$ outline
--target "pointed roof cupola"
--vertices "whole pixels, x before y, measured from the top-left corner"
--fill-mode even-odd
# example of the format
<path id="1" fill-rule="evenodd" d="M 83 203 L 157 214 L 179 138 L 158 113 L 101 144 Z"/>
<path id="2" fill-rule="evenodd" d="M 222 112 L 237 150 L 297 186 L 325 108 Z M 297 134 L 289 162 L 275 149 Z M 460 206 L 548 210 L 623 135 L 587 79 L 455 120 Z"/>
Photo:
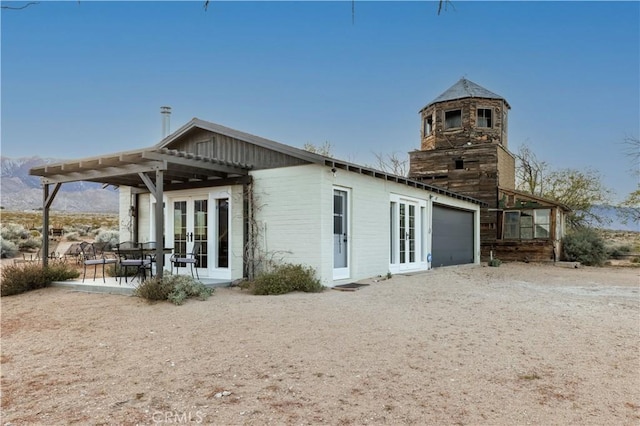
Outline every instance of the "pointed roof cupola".
<path id="1" fill-rule="evenodd" d="M 467 98 L 473 98 L 496 99 L 504 101 L 508 109 L 511 109 L 506 99 L 499 95 L 494 93 L 483 87 L 463 77 L 452 86 L 424 107 L 423 107 L 421 111 L 436 103 L 460 99 Z"/>

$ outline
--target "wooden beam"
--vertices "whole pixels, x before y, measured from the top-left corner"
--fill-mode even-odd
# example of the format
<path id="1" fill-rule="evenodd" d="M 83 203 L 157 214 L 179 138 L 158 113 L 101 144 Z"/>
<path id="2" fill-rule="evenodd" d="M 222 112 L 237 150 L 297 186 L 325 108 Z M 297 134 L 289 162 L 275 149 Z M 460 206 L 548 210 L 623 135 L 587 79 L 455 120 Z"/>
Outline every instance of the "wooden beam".
<path id="1" fill-rule="evenodd" d="M 130 164 L 119 166 L 109 167 L 102 169 L 97 169 L 61 174 L 53 174 L 42 178 L 44 182 L 49 184 L 54 183 L 61 183 L 79 181 L 99 181 L 124 175 L 141 173 L 142 172 L 150 172 L 158 170 L 166 169 L 166 164 L 161 161 L 149 161 L 142 164 Z"/>

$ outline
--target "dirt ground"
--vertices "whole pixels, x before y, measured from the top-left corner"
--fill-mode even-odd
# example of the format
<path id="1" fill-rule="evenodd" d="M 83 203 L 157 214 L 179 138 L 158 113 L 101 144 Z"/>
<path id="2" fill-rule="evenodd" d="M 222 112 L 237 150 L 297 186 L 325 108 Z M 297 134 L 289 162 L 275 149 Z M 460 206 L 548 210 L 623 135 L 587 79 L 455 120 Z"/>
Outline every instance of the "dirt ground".
<path id="1" fill-rule="evenodd" d="M 292 294 L 281 296 L 253 296 L 236 288 L 218 289 L 208 301 L 190 301 L 181 307 L 166 303 L 149 304 L 135 297 L 75 292 L 60 288 L 50 288 L 1 299 L 1 345 L 2 425 L 30 424 L 215 424 L 219 425 L 310 424 L 358 425 L 365 424 L 424 424 L 523 425 L 527 424 L 634 425 L 640 424 L 640 268 L 567 268 L 549 265 L 508 263 L 496 268 L 478 266 L 444 268 L 411 276 L 398 275 L 351 292 L 328 290 L 319 294 Z"/>

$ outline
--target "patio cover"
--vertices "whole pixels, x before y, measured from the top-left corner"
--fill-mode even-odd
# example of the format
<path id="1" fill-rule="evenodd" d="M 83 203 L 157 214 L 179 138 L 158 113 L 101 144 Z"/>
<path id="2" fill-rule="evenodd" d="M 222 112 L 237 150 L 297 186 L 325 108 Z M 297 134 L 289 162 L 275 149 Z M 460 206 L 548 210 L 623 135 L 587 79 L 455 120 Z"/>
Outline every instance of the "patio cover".
<path id="1" fill-rule="evenodd" d="M 164 148 L 152 147 L 152 148 L 123 152 L 53 164 L 32 168 L 29 174 L 42 177 L 43 191 L 43 231 L 47 232 L 49 225 L 49 209 L 58 191 L 63 183 L 82 181 L 98 182 L 106 185 L 135 187 L 140 192 L 149 192 L 158 200 L 163 200 L 163 191 L 189 188 L 250 183 L 250 177 L 248 173 L 252 166 L 203 157 L 189 153 Z M 163 203 L 156 202 L 156 212 L 155 241 L 163 241 L 163 233 L 164 216 Z M 162 244 L 158 244 L 156 253 L 158 276 L 162 277 L 164 260 Z M 48 239 L 43 237 L 43 253 L 48 251 Z M 43 259 L 43 265 L 48 265 L 46 255 Z"/>

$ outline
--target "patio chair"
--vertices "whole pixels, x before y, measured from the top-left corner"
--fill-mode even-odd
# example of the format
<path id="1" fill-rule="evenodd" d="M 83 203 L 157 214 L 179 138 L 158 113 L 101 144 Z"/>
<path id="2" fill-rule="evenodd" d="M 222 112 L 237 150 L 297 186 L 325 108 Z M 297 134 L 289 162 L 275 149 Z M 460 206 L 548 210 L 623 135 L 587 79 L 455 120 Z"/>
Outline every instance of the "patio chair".
<path id="1" fill-rule="evenodd" d="M 191 253 L 184 254 L 176 253 L 172 255 L 170 259 L 171 265 L 171 272 L 173 275 L 173 268 L 175 264 L 176 270 L 176 274 L 178 274 L 179 270 L 180 265 L 186 266 L 186 263 L 190 265 L 192 278 L 194 275 L 194 265 L 195 267 L 195 273 L 198 280 L 199 278 L 197 267 L 198 259 L 198 255 L 201 249 L 201 242 L 195 242 Z"/>
<path id="2" fill-rule="evenodd" d="M 47 258 L 51 260 L 64 260 L 63 254 L 57 252 L 60 241 L 57 239 L 51 239 L 50 237 L 48 247 L 48 253 Z M 23 262 L 38 262 L 42 260 L 42 255 L 43 247 L 41 246 L 36 253 L 32 253 L 28 256 L 23 252 Z"/>
<path id="3" fill-rule="evenodd" d="M 81 243 L 72 243 L 67 249 L 63 255 L 65 259 L 72 258 L 78 265 L 82 260 L 82 256 L 83 258 L 82 252 Z"/>
<path id="4" fill-rule="evenodd" d="M 83 276 L 82 283 L 85 279 L 87 266 L 94 266 L 94 275 L 93 279 L 95 282 L 98 265 L 102 265 L 102 274 L 103 282 L 106 283 L 105 274 L 105 265 L 110 264 L 115 264 L 118 260 L 114 258 L 106 257 L 104 252 L 99 247 L 97 248 L 93 243 L 83 242 L 79 244 L 82 255 L 83 267 Z"/>
<path id="5" fill-rule="evenodd" d="M 140 244 L 129 241 L 118 244 L 116 248 L 118 254 L 120 269 L 120 282 L 121 284 L 122 275 L 124 275 L 126 284 L 128 278 L 130 269 L 135 269 L 135 277 L 146 279 L 146 269 L 150 266 L 151 262 L 149 259 L 145 258 L 142 247 Z"/>
<path id="6" fill-rule="evenodd" d="M 148 269 L 149 269 L 150 277 L 153 277 L 153 267 L 156 262 L 156 255 L 155 251 L 157 246 L 156 247 L 156 242 L 147 242 L 142 244 L 143 253 L 150 262 Z"/>

